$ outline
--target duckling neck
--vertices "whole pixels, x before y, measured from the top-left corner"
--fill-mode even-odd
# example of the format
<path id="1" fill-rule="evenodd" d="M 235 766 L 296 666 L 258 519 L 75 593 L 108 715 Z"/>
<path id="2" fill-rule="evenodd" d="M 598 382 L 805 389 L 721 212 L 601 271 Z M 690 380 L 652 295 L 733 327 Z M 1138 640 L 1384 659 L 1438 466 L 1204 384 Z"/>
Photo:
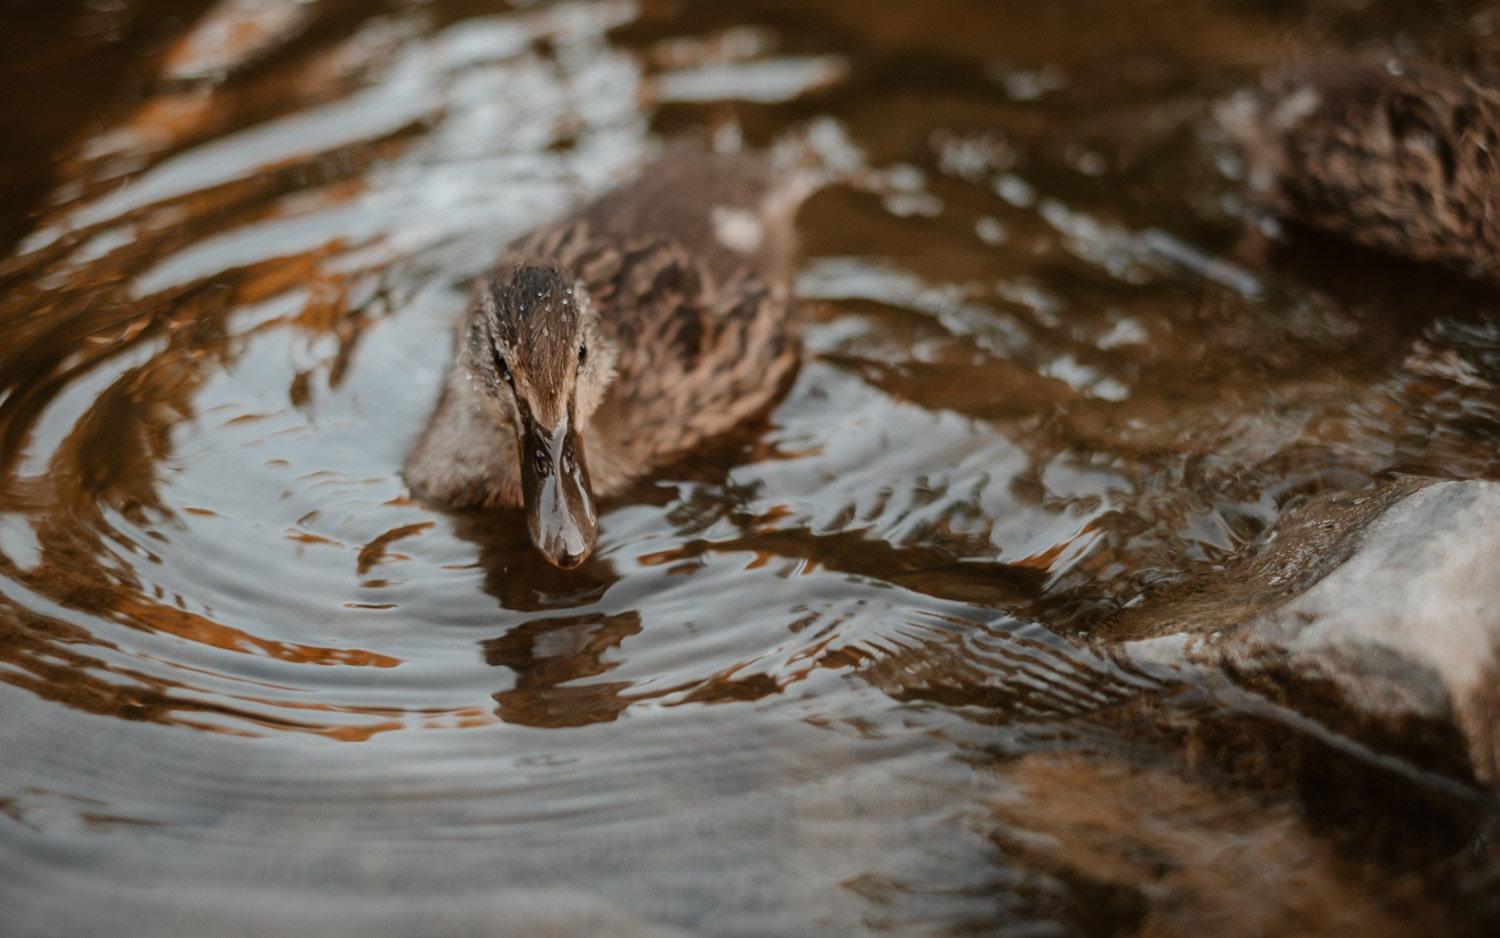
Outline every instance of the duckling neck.
<path id="1" fill-rule="evenodd" d="M 462 367 L 451 371 L 435 414 L 406 463 L 405 476 L 414 493 L 423 499 L 480 507 L 521 506 L 523 502 L 518 443 L 515 430 L 494 398 L 469 379 Z M 593 494 L 602 498 L 621 490 L 637 473 L 628 444 L 600 422 L 585 422 L 580 431 Z"/>
<path id="2" fill-rule="evenodd" d="M 478 388 L 462 367 L 452 368 L 435 412 L 407 460 L 403 473 L 414 494 L 423 499 L 453 505 L 480 507 L 519 506 L 522 500 L 516 434 L 494 400 Z"/>

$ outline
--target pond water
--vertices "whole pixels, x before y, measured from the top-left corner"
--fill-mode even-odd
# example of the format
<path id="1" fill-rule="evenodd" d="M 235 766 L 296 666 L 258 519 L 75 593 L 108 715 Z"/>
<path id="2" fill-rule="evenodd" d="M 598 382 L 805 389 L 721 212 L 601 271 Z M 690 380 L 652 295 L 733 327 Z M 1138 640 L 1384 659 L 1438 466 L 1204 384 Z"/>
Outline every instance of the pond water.
<path id="1" fill-rule="evenodd" d="M 1500 55 L 1500 15 L 1488 3 L 898 0 L 715 3 L 279 0 L 157 3 L 96 0 L 21 14 L 0 47 L 9 65 L 0 284 L 0 906 L 14 935 L 1369 935 L 1486 933 L 1500 915 L 1494 803 L 1446 736 L 1389 753 L 1219 674 L 1152 670 L 1089 636 L 1136 597 L 1262 542 L 1275 519 L 1314 495 L 1402 475 L 1500 479 L 1500 301 L 1478 287 L 1304 235 L 1265 255 L 1242 251 L 1237 160 L 1208 115 L 1214 101 L 1274 62 L 1331 48 L 1402 49 L 1462 67 Z M 410 500 L 398 470 L 435 399 L 468 283 L 509 239 L 630 174 L 677 136 L 760 147 L 793 140 L 821 160 L 832 181 L 801 210 L 803 369 L 771 417 L 605 508 L 596 553 L 576 571 L 555 570 L 531 548 L 518 515 L 437 513 Z"/>

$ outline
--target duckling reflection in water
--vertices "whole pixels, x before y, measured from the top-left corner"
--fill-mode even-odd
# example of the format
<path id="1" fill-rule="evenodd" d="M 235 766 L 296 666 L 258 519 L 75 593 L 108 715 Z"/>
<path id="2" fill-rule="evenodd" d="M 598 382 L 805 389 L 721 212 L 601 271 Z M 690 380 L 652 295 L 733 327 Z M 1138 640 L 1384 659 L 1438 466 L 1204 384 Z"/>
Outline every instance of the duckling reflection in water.
<path id="1" fill-rule="evenodd" d="M 680 145 L 626 185 L 511 245 L 480 284 L 458 327 L 456 357 L 435 411 L 405 465 L 405 477 L 414 494 L 430 504 L 447 507 L 522 506 L 533 544 L 557 567 L 577 567 L 593 550 L 597 534 L 596 499 L 618 493 L 630 482 L 767 408 L 786 387 L 797 360 L 789 284 L 794 246 L 793 218 L 808 186 L 800 174 L 777 177 L 767 159 L 746 154 L 712 155 Z"/>
<path id="2" fill-rule="evenodd" d="M 1219 120 L 1240 143 L 1246 158 L 1250 186 L 1262 208 L 1348 238 L 1360 244 L 1418 260 L 1434 262 L 1492 282 L 1500 282 L 1500 91 L 1432 66 L 1347 57 L 1304 64 L 1270 73 L 1261 89 L 1237 94 L 1218 108 Z"/>

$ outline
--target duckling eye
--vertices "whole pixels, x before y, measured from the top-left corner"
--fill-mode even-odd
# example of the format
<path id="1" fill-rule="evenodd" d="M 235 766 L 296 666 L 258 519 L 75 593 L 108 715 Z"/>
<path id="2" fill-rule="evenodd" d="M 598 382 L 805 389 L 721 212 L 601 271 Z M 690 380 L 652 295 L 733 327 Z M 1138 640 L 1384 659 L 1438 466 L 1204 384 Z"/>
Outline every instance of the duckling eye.
<path id="1" fill-rule="evenodd" d="M 580 364 L 586 361 L 587 353 L 587 346 L 586 345 L 580 345 L 578 353 L 578 360 Z"/>

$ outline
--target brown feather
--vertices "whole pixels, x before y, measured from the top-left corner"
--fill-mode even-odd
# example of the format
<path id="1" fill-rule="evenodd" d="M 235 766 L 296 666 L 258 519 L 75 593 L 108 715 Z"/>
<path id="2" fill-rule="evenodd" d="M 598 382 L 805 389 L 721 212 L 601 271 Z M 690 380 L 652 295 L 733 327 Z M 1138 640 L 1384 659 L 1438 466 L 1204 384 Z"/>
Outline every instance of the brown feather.
<path id="1" fill-rule="evenodd" d="M 1500 220 L 1495 207 L 1500 188 L 1500 92 L 1473 78 L 1450 73 L 1432 66 L 1363 58 L 1336 58 L 1287 68 L 1268 74 L 1262 89 L 1237 96 L 1219 107 L 1219 119 L 1243 147 L 1255 196 L 1262 207 L 1377 249 L 1443 265 L 1490 280 L 1500 280 Z"/>
<path id="2" fill-rule="evenodd" d="M 612 355 L 612 378 L 582 432 L 594 494 L 604 497 L 769 406 L 797 361 L 790 290 L 794 214 L 805 189 L 776 183 L 765 160 L 751 155 L 712 155 L 677 147 L 633 181 L 511 245 L 488 279 L 491 286 L 523 270 L 528 289 L 492 294 L 513 307 L 511 316 L 487 317 L 482 284 L 459 329 L 459 350 L 441 401 L 406 464 L 407 480 L 418 497 L 444 506 L 517 505 L 521 500 L 516 435 L 505 394 L 506 379 L 530 400 L 545 402 L 553 389 L 569 386 L 577 348 L 590 343 L 580 311 L 589 304 L 601 344 L 577 365 L 580 388 L 600 355 Z M 508 377 L 497 371 L 488 342 L 507 352 Z M 547 279 L 553 269 L 572 282 L 572 293 Z"/>

